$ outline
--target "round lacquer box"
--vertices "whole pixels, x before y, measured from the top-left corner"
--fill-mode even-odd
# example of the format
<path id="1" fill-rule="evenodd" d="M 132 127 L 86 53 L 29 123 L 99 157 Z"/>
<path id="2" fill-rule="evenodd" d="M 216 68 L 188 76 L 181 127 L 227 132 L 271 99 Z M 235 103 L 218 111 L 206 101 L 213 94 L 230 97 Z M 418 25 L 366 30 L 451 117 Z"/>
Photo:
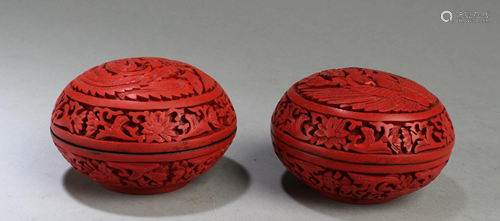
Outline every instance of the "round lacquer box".
<path id="1" fill-rule="evenodd" d="M 425 186 L 435 179 L 448 161 L 454 144 L 454 130 L 447 112 L 443 105 L 432 93 L 413 81 L 390 73 L 362 68 L 346 68 L 322 71 L 303 79 L 292 86 L 285 94 L 277 106 L 273 115 L 271 128 L 274 150 L 287 169 L 321 195 L 343 202 L 362 204 L 382 203 L 415 191 Z"/>
<path id="2" fill-rule="evenodd" d="M 79 172 L 95 180 L 108 189 L 119 192 L 134 194 L 152 194 L 172 191 L 182 187 L 190 181 L 214 166 L 223 155 L 231 143 L 236 133 L 236 116 L 230 100 L 218 83 L 202 71 L 186 63 L 160 58 L 131 58 L 112 61 L 96 66 L 85 72 L 69 83 L 58 99 L 54 108 L 51 121 L 51 132 L 54 143 L 67 161 Z"/>

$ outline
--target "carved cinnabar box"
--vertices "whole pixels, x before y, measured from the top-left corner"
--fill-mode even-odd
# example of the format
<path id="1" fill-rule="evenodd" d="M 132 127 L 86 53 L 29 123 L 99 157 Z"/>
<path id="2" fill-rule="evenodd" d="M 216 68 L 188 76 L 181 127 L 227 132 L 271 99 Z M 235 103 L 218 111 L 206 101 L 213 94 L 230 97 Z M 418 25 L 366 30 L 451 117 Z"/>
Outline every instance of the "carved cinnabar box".
<path id="1" fill-rule="evenodd" d="M 370 204 L 386 202 L 424 187 L 436 178 L 448 161 L 454 144 L 454 130 L 448 114 L 442 103 L 431 93 L 422 86 L 408 79 L 392 74 L 380 71 L 358 68 L 346 68 L 322 71 L 303 79 L 292 86 L 286 93 L 278 104 L 273 115 L 271 128 L 274 150 L 287 169 L 321 195 L 343 202 L 359 204 Z"/>
<path id="2" fill-rule="evenodd" d="M 79 172 L 95 180 L 108 189 L 119 192 L 135 194 L 152 194 L 172 191 L 182 187 L 190 181 L 214 166 L 223 155 L 231 143 L 236 133 L 236 117 L 232 104 L 220 85 L 212 78 L 200 70 L 186 63 L 160 58 L 131 58 L 112 61 L 92 68 L 79 76 L 67 85 L 55 104 L 51 121 L 51 132 L 54 143 L 67 161 Z"/>

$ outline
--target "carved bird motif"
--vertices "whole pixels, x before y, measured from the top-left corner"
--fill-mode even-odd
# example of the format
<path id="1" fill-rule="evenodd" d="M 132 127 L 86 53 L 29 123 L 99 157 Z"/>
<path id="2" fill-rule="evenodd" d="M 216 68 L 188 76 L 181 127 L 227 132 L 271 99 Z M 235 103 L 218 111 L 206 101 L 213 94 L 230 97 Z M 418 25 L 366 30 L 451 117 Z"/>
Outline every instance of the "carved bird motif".
<path id="1" fill-rule="evenodd" d="M 298 88 L 302 95 L 307 98 L 322 103 L 346 109 L 351 109 L 357 111 L 363 110 L 369 112 L 417 112 L 426 110 L 436 103 L 437 98 L 428 91 L 422 86 L 413 81 L 399 76 L 376 70 L 356 68 L 345 68 L 345 69 L 325 71 L 319 73 L 305 81 L 299 83 Z M 340 71 L 345 74 L 339 74 Z"/>
<path id="2" fill-rule="evenodd" d="M 152 101 L 169 100 L 185 96 L 189 96 L 195 94 L 201 95 L 203 93 L 215 87 L 215 81 L 200 71 L 195 68 L 183 63 L 171 60 L 156 58 L 131 58 L 112 61 L 93 68 L 83 74 L 73 81 L 71 86 L 76 90 L 88 95 L 105 98 L 128 100 Z"/>

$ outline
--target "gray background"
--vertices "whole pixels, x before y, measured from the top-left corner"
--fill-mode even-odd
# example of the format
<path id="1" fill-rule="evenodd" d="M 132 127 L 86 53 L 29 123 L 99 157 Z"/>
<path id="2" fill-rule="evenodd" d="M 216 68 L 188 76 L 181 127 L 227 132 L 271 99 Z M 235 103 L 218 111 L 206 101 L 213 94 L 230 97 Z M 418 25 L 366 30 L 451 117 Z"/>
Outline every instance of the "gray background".
<path id="1" fill-rule="evenodd" d="M 500 220 L 500 194 L 499 101 L 500 1 L 423 1 L 364 3 L 353 1 L 118 1 L 2 1 L 0 5 L 0 117 L 1 154 L 0 220 L 249 220 L 479 220 Z M 139 56 L 155 56 L 178 60 L 194 65 L 210 75 L 222 85 L 232 101 L 238 115 L 238 131 L 233 143 L 219 164 L 184 188 L 167 194 L 140 196 L 121 194 L 106 190 L 95 182 L 74 171 L 55 148 L 49 134 L 49 121 L 55 100 L 67 83 L 89 68 L 110 60 Z M 270 118 L 275 106 L 285 91 L 295 82 L 318 71 L 349 66 L 379 69 L 415 80 L 433 92 L 446 105 L 456 130 L 456 143 L 450 162 L 435 181 L 420 191 L 384 204 L 365 206 L 341 203 L 319 196 L 287 172 L 273 152 L 269 132 Z M 440 20 L 442 10 L 457 11 L 489 11 L 491 16 L 489 24 L 450 24 Z"/>

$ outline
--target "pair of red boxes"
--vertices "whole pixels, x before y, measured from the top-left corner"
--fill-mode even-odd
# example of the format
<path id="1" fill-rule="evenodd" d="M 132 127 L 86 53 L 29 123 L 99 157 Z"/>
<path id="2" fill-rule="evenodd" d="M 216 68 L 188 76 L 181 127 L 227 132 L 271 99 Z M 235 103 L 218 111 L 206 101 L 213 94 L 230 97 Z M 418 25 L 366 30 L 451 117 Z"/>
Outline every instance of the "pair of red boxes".
<path id="1" fill-rule="evenodd" d="M 88 70 L 69 83 L 58 99 L 53 111 L 51 123 L 51 133 L 55 144 L 66 159 L 76 170 L 97 181 L 106 188 L 119 192 L 135 194 L 152 194 L 172 191 L 182 187 L 217 163 L 232 142 L 236 132 L 236 116 L 233 106 L 221 86 L 212 78 L 197 68 L 185 63 L 161 58 L 131 58 L 108 62 Z M 314 74 L 294 84 L 279 102 L 272 117 L 271 134 L 275 151 L 282 163 L 294 174 L 317 192 L 332 199 L 350 203 L 369 204 L 385 202 L 415 191 L 430 183 L 440 172 L 448 161 L 454 142 L 454 131 L 449 117 L 443 105 L 435 96 L 420 85 L 406 78 L 380 71 L 358 68 L 328 70 Z"/>

